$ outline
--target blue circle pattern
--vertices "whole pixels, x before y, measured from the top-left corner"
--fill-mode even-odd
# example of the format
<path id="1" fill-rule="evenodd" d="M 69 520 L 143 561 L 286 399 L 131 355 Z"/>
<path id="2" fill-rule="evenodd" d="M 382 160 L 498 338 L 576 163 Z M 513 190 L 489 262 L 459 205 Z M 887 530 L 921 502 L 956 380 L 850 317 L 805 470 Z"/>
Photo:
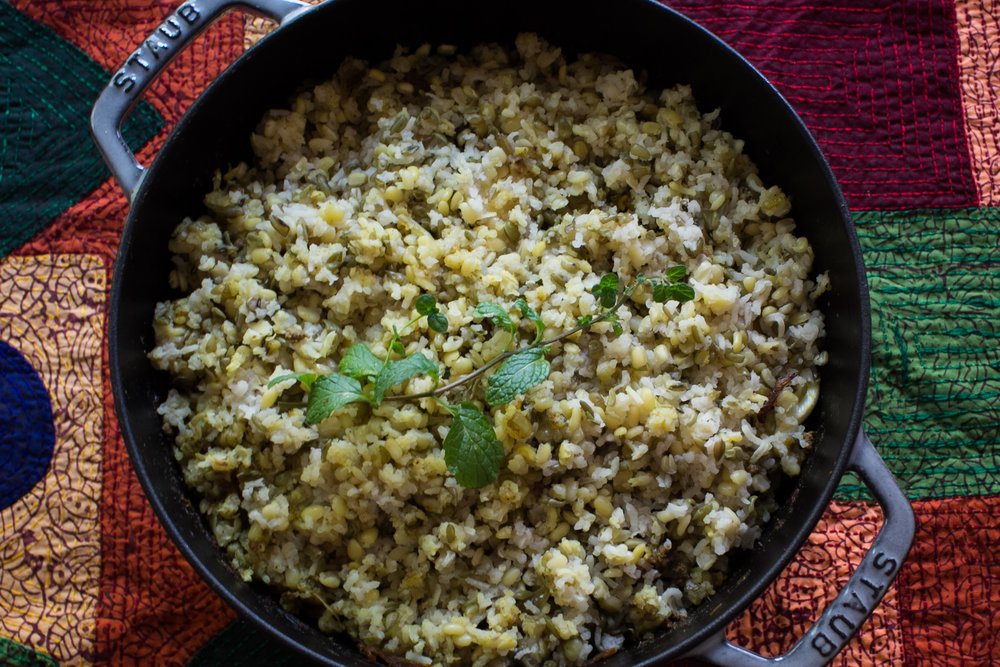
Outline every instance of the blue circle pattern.
<path id="1" fill-rule="evenodd" d="M 55 433 L 50 396 L 36 371 L 17 350 L 0 340 L 0 510 L 7 508 L 31 490 L 44 476 L 49 468 L 55 441 Z"/>

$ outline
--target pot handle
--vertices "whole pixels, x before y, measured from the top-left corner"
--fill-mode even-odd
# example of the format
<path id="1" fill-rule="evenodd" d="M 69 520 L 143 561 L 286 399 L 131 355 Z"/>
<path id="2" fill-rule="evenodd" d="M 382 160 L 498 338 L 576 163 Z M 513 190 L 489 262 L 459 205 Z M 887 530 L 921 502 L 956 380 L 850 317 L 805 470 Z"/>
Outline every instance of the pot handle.
<path id="1" fill-rule="evenodd" d="M 912 545 L 915 532 L 915 516 L 910 504 L 865 433 L 860 431 L 854 446 L 849 466 L 859 474 L 884 510 L 884 524 L 858 567 L 834 600 L 822 613 L 818 620 L 786 654 L 773 658 L 767 658 L 728 642 L 723 629 L 689 654 L 716 664 L 737 667 L 758 667 L 764 665 L 824 665 L 842 650 L 875 609 L 888 589 Z"/>
<path id="2" fill-rule="evenodd" d="M 133 199 L 145 169 L 125 142 L 121 132 L 122 123 L 148 87 L 174 57 L 205 29 L 228 10 L 237 7 L 283 24 L 311 6 L 298 0 L 186 0 L 159 25 L 132 53 L 112 77 L 109 83 L 97 98 L 91 113 L 91 133 L 100 152 L 129 201 Z"/>

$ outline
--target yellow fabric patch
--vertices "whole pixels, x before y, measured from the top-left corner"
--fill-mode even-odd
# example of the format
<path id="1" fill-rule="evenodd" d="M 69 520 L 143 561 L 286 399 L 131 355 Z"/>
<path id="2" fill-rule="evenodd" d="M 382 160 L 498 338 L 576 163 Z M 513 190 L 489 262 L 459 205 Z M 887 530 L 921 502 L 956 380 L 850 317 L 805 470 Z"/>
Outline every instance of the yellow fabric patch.
<path id="1" fill-rule="evenodd" d="M 49 471 L 31 491 L 0 513 L 0 634 L 53 657 L 61 664 L 87 664 L 92 656 L 101 567 L 99 508 L 101 488 L 100 447 L 103 438 L 102 345 L 107 272 L 100 257 L 85 255 L 41 255 L 0 260 L 0 339 L 19 351 L 38 373 L 51 396 L 56 440 Z"/>

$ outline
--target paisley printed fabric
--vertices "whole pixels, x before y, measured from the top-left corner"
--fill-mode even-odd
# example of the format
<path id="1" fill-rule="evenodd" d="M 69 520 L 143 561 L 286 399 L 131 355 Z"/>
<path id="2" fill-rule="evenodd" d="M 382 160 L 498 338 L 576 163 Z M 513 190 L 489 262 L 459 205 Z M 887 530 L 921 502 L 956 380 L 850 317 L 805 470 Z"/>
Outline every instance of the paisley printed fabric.
<path id="1" fill-rule="evenodd" d="M 812 129 L 841 184 L 855 218 L 871 289 L 874 357 L 864 427 L 914 503 L 918 524 L 915 546 L 891 590 L 834 664 L 980 665 L 1000 662 L 1000 562 L 1000 299 L 1000 3 L 996 0 L 906 0 L 896 3 L 836 0 L 808 3 L 774 0 L 752 3 L 668 1 L 730 43 L 773 81 Z M 58 123 L 39 114 L 33 136 L 61 134 L 41 152 L 26 152 L 22 142 L 0 142 L 0 276 L 0 538 L 0 665 L 297 665 L 285 648 L 234 615 L 200 580 L 162 531 L 131 471 L 115 418 L 106 368 L 106 292 L 128 203 L 78 133 L 86 127 L 89 101 L 74 105 L 66 96 Z M 0 65 L 7 88 L 0 88 L 5 113 L 39 97 L 36 74 L 61 47 L 103 81 L 180 0 L 111 0 L 97 3 L 56 0 L 0 0 Z M 816 529 L 783 574 L 726 630 L 729 640 L 771 657 L 789 650 L 852 573 L 882 524 L 881 512 L 857 480 L 847 477 Z M 222 19 L 177 58 L 147 96 L 152 107 L 133 145 L 146 163 L 202 88 L 272 26 L 235 13 Z M 38 184 L 38 174 L 59 164 L 77 165 L 87 176 Z M 78 90 L 80 82 L 66 81 L 63 90 Z"/>
<path id="2" fill-rule="evenodd" d="M 51 423 L 36 425 L 42 432 L 51 427 L 55 446 L 44 476 L 21 496 L 0 511 L 0 634 L 62 662 L 92 659 L 101 567 L 99 508 L 101 485 L 100 452 L 103 433 L 102 343 L 107 274 L 103 262 L 93 255 L 16 257 L 0 261 L 0 340 L 8 341 L 39 374 L 52 399 Z"/>

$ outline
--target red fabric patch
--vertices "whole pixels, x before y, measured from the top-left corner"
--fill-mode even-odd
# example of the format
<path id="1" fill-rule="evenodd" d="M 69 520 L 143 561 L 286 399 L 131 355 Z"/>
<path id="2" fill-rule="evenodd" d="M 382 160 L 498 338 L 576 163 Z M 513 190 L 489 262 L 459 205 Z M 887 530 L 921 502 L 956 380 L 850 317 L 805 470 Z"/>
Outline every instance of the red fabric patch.
<path id="1" fill-rule="evenodd" d="M 906 659 L 906 664 L 951 666 L 996 664 L 1000 656 L 1000 530 L 1000 496 L 982 498 L 956 498 L 915 503 L 918 522 L 914 546 L 897 582 Z"/>
<path id="2" fill-rule="evenodd" d="M 236 617 L 235 613 L 201 580 L 162 529 L 134 474 L 121 437 L 115 413 L 109 379 L 105 376 L 105 442 L 103 454 L 102 543 L 103 564 L 95 636 L 96 663 L 108 665 L 185 665 L 202 646 Z M 104 367 L 108 364 L 105 344 Z"/>
<path id="3" fill-rule="evenodd" d="M 843 189 L 851 209 L 878 209 L 975 206 L 979 200 L 971 170 L 959 84 L 954 3 L 931 0 L 908 0 L 896 3 L 873 3 L 867 0 L 852 0 L 791 6 L 778 0 L 741 4 L 672 0 L 667 3 L 721 37 L 757 67 L 785 95 L 817 139 Z"/>

